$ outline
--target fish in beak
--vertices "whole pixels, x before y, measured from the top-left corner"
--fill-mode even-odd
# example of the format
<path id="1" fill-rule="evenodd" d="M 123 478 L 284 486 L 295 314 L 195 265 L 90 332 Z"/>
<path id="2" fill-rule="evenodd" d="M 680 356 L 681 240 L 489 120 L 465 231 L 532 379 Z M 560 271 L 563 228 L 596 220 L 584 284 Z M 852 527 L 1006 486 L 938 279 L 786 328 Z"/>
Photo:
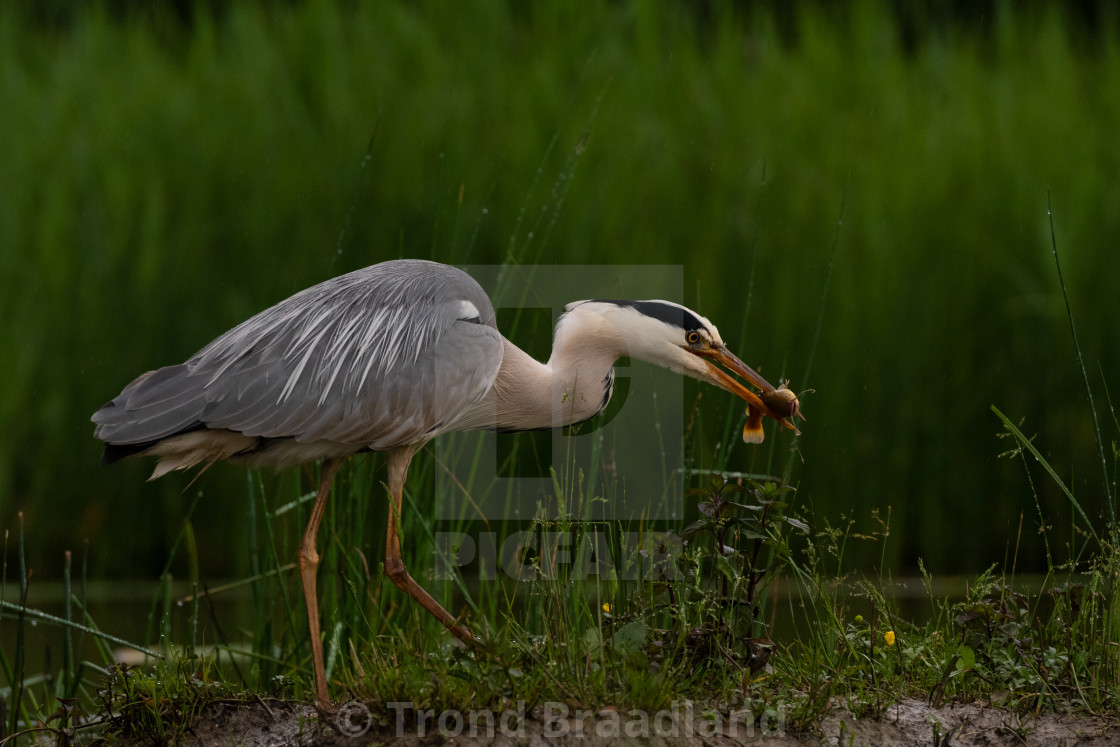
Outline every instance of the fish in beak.
<path id="1" fill-rule="evenodd" d="M 748 403 L 747 412 L 748 418 L 743 430 L 743 441 L 750 443 L 762 443 L 764 436 L 762 421 L 763 415 L 768 415 L 800 436 L 799 432 L 793 421 L 795 417 L 805 420 L 800 411 L 797 396 L 785 383 L 776 388 L 722 345 L 714 345 L 705 349 L 685 348 L 705 361 L 708 374 L 707 381 L 742 398 Z M 728 371 L 744 379 L 760 390 L 760 394 L 756 394 L 730 375 Z"/>

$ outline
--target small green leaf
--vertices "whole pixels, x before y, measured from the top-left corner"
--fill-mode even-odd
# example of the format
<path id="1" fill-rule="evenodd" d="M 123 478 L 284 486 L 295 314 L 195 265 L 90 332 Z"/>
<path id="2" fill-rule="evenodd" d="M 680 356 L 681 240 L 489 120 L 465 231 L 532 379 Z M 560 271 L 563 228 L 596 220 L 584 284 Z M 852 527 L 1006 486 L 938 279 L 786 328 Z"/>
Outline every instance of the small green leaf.
<path id="1" fill-rule="evenodd" d="M 602 643 L 601 631 L 596 627 L 589 627 L 585 632 L 582 638 L 584 649 L 587 653 L 593 653 L 601 647 Z"/>
<path id="2" fill-rule="evenodd" d="M 722 556 L 717 556 L 718 562 L 715 564 L 717 569 L 728 581 L 733 582 L 737 581 L 742 576 L 737 569 L 731 565 L 727 558 Z"/>
<path id="3" fill-rule="evenodd" d="M 976 655 L 973 649 L 966 645 L 962 645 L 958 650 L 959 660 L 956 668 L 961 671 L 969 670 L 973 668 L 975 664 Z"/>
<path id="4" fill-rule="evenodd" d="M 730 501 L 726 501 L 725 505 L 731 506 L 739 510 L 755 512 L 761 512 L 764 507 L 757 505 L 749 505 Z"/>
<path id="5" fill-rule="evenodd" d="M 805 523 L 797 519 L 786 516 L 788 517 L 783 517 L 785 522 L 803 532 L 807 534 L 810 532 L 809 526 Z"/>
<path id="6" fill-rule="evenodd" d="M 688 539 L 697 533 L 704 530 L 709 529 L 709 522 L 705 520 L 699 520 L 694 522 L 682 531 L 681 538 Z"/>
<path id="7" fill-rule="evenodd" d="M 646 625 L 644 621 L 638 620 L 629 623 L 618 629 L 611 638 L 610 644 L 612 649 L 624 655 L 628 655 L 641 649 L 646 635 Z"/>

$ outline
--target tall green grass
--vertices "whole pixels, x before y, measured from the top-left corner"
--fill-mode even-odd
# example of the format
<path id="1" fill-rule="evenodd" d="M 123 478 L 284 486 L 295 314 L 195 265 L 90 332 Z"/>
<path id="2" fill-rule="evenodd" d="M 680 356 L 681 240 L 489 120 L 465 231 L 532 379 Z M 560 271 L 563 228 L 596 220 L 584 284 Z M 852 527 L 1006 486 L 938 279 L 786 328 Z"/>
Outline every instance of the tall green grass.
<path id="1" fill-rule="evenodd" d="M 1065 274 L 1093 387 L 1117 372 L 1114 239 L 1119 233 L 1120 44 L 1106 30 L 1096 46 L 1079 45 L 1053 9 L 998 13 L 986 35 L 961 29 L 903 49 L 892 17 L 877 2 L 856 3 L 840 18 L 804 7 L 788 40 L 766 14 L 719 9 L 707 20 L 682 5 L 645 2 L 520 6 L 313 2 L 268 10 L 246 3 L 188 28 L 85 10 L 61 30 L 27 26 L 17 10 L 0 8 L 0 315 L 9 334 L 0 354 L 0 507 L 6 527 L 21 508 L 42 538 L 28 555 L 37 569 L 89 536 L 91 573 L 151 577 L 160 569 L 187 509 L 186 476 L 143 483 L 148 464 L 99 467 L 88 415 L 138 373 L 185 358 L 219 333 L 271 303 L 326 277 L 393 256 L 418 256 L 459 263 L 658 263 L 684 266 L 686 301 L 718 324 L 739 355 L 770 377 L 793 375 L 809 419 L 797 447 L 808 464 L 797 493 L 823 517 L 890 507 L 896 537 L 885 560 L 911 569 L 919 556 L 938 573 L 985 566 L 1032 503 L 1013 464 L 996 460 L 1000 425 L 987 408 L 995 403 L 1053 437 L 1045 455 L 1060 473 L 1072 475 L 1087 514 L 1101 516 L 1104 495 L 1048 249 L 1046 192 L 1053 194 Z M 202 576 L 247 574 L 245 482 L 234 470 L 216 467 L 197 482 L 204 495 L 193 520 Z M 693 466 L 755 471 L 768 454 L 725 439 L 729 398 L 704 390 L 694 421 Z M 804 368 L 835 235 L 836 259 L 811 380 L 795 380 Z M 1039 500 L 1047 516 L 1064 511 L 1065 498 L 1050 482 L 1039 481 Z M 1020 563 L 1042 565 L 1042 540 L 1027 532 Z"/>

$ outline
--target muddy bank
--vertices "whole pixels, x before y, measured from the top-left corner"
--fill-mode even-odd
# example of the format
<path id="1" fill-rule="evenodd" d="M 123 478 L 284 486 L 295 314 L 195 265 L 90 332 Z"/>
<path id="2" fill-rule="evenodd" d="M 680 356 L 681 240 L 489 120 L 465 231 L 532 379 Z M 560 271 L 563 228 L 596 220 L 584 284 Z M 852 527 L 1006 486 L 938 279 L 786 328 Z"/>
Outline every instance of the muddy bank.
<path id="1" fill-rule="evenodd" d="M 904 701 L 889 708 L 881 717 L 856 719 L 844 707 L 833 708 L 816 732 L 796 733 L 785 729 L 778 713 L 751 719 L 749 714 L 701 714 L 688 707 L 648 714 L 607 709 L 594 713 L 573 711 L 557 703 L 488 717 L 473 714 L 416 714 L 403 708 L 378 715 L 384 723 L 371 725 L 363 707 L 353 703 L 329 726 L 320 722 L 312 706 L 288 701 L 259 700 L 250 702 L 223 702 L 210 705 L 176 744 L 185 745 L 231 744 L 252 747 L 389 744 L 408 745 L 456 744 L 461 745 L 603 745 L 628 742 L 649 745 L 721 746 L 748 743 L 769 747 L 803 745 L 936 745 L 947 747 L 1006 745 L 1049 747 L 1120 744 L 1120 725 L 1114 720 L 1085 714 L 1025 716 L 999 709 L 968 705 L 932 707 L 919 700 Z"/>

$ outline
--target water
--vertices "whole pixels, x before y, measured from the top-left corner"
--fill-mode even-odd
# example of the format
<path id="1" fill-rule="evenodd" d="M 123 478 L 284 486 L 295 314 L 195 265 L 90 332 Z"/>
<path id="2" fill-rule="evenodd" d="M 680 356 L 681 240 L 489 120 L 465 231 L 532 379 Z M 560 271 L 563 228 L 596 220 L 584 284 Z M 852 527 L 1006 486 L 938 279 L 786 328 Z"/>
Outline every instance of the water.
<path id="1" fill-rule="evenodd" d="M 72 609 L 73 618 L 135 645 L 159 649 L 161 628 L 170 630 L 173 645 L 195 644 L 200 646 L 215 644 L 220 629 L 226 643 L 237 646 L 251 629 L 255 615 L 248 586 L 242 586 L 217 593 L 197 605 L 197 628 L 195 624 L 196 605 L 186 599 L 192 590 L 185 584 L 174 584 L 168 599 L 160 590 L 159 582 L 129 580 L 91 583 L 85 591 L 88 618 L 76 604 Z M 971 577 L 935 578 L 929 593 L 920 578 L 899 579 L 877 585 L 893 605 L 896 622 L 903 620 L 921 624 L 936 612 L 933 601 L 959 601 L 965 597 Z M 805 633 L 804 627 L 810 623 L 809 595 L 783 580 L 767 591 L 769 634 L 775 641 L 791 641 Z M 67 630 L 56 624 L 28 619 L 25 625 L 25 671 L 28 677 L 61 671 Z M 143 654 L 116 643 L 103 643 L 89 633 L 70 631 L 76 658 L 102 668 L 108 665 L 103 648 L 108 647 L 118 659 L 142 664 Z M 65 615 L 61 582 L 37 582 L 31 588 L 27 607 L 59 617 Z M 859 614 L 869 616 L 873 607 L 856 583 L 844 582 L 836 589 L 847 621 Z M 14 664 L 17 640 L 17 623 L 14 611 L 6 610 L 0 622 L 0 644 L 9 667 Z M 1047 584 L 1045 576 L 1024 576 L 1016 579 L 1015 589 L 1030 598 L 1038 597 Z M 10 583 L 4 588 L 4 600 L 11 602 L 18 598 L 18 589 Z M 483 582 L 469 578 L 466 585 L 476 595 Z"/>
<path id="2" fill-rule="evenodd" d="M 85 614 L 77 603 L 71 606 L 71 619 L 139 647 L 159 649 L 161 628 L 171 630 L 172 642 L 181 645 L 189 643 L 192 629 L 196 630 L 199 645 L 215 643 L 215 618 L 227 635 L 235 637 L 252 623 L 252 607 L 247 588 L 231 590 L 214 596 L 209 603 L 199 603 L 197 629 L 192 625 L 195 608 L 192 603 L 176 603 L 191 594 L 187 584 L 172 584 L 169 608 L 162 599 L 159 582 L 127 580 L 89 584 L 85 592 Z M 131 663 L 141 662 L 144 656 L 133 648 L 76 630 L 51 622 L 32 619 L 29 615 L 24 626 L 25 671 L 29 677 L 45 672 L 57 674 L 62 666 L 67 634 L 71 639 L 76 660 L 104 668 L 109 663 L 104 652 L 107 647 L 116 658 Z M 59 582 L 35 582 L 29 589 L 28 608 L 60 618 L 65 616 L 63 583 Z M 17 610 L 6 609 L 0 621 L 0 647 L 10 667 L 14 665 L 18 634 Z M 18 598 L 18 588 L 8 583 L 4 590 L 4 600 L 13 604 Z M 76 587 L 73 594 L 82 596 Z"/>

